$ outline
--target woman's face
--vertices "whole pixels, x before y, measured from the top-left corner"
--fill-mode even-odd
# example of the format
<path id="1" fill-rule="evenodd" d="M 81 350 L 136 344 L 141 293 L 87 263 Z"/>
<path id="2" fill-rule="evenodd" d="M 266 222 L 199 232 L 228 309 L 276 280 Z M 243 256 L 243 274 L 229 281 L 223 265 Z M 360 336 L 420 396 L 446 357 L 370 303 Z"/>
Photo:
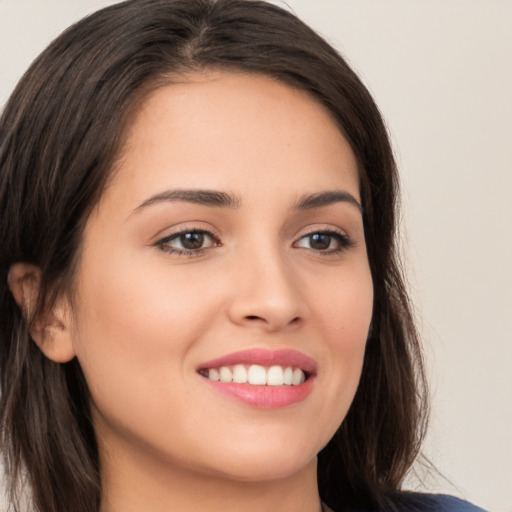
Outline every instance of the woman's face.
<path id="1" fill-rule="evenodd" d="M 101 454 L 109 453 L 110 463 L 163 467 L 250 481 L 286 477 L 314 464 L 316 454 L 328 441 L 345 417 L 358 385 L 372 309 L 373 291 L 362 224 L 357 165 L 353 152 L 326 111 L 307 95 L 262 76 L 222 73 L 189 75 L 184 82 L 160 88 L 146 100 L 128 130 L 119 167 L 87 223 L 77 277 L 73 346 L 90 388 L 93 418 Z"/>

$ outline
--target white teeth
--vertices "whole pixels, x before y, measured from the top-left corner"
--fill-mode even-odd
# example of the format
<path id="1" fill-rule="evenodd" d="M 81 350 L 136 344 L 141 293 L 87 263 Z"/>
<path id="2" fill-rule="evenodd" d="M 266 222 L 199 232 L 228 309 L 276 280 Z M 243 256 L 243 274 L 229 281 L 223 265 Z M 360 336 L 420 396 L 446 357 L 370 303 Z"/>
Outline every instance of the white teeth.
<path id="1" fill-rule="evenodd" d="M 298 385 L 302 384 L 305 380 L 305 376 L 303 371 L 301 369 L 297 368 L 293 370 L 292 385 Z"/>
<path id="2" fill-rule="evenodd" d="M 306 374 L 301 368 L 286 367 L 275 365 L 268 368 L 260 365 L 253 365 L 247 366 L 242 364 L 238 364 L 231 367 L 225 366 L 201 370 L 202 375 L 213 381 L 219 381 L 223 383 L 235 383 L 257 385 L 280 386 L 301 385 L 306 379 Z"/>
<path id="3" fill-rule="evenodd" d="M 281 366 L 273 366 L 268 369 L 267 376 L 267 385 L 274 386 L 282 386 L 284 383 L 284 379 L 283 370 Z"/>
<path id="4" fill-rule="evenodd" d="M 248 373 L 248 383 L 255 385 L 265 385 L 267 382 L 267 373 L 264 367 L 259 365 L 250 365 Z"/>
<path id="5" fill-rule="evenodd" d="M 293 369 L 290 367 L 286 367 L 285 371 L 284 369 L 283 381 L 284 385 L 292 385 L 293 375 Z"/>
<path id="6" fill-rule="evenodd" d="M 238 383 L 247 383 L 248 377 L 247 371 L 244 365 L 238 364 L 233 367 L 233 382 Z"/>
<path id="7" fill-rule="evenodd" d="M 219 371 L 217 369 L 213 369 L 213 368 L 208 370 L 208 378 L 213 381 L 219 381 L 220 379 Z"/>
<path id="8" fill-rule="evenodd" d="M 221 382 L 227 383 L 232 382 L 232 371 L 227 367 L 221 367 L 219 371 L 220 379 Z"/>

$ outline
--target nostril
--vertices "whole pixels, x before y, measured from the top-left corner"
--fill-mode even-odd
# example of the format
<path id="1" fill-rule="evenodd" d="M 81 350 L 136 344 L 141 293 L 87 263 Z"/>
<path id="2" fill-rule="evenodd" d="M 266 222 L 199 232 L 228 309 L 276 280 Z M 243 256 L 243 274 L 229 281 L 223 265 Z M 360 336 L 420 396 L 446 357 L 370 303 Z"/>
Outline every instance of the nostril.
<path id="1" fill-rule="evenodd" d="M 263 317 L 256 315 L 248 315 L 244 317 L 246 318 L 245 319 L 249 321 L 255 321 L 266 322 L 268 323 L 266 319 Z M 294 318 L 289 322 L 289 325 L 296 325 L 300 323 L 302 319 L 298 316 Z"/>

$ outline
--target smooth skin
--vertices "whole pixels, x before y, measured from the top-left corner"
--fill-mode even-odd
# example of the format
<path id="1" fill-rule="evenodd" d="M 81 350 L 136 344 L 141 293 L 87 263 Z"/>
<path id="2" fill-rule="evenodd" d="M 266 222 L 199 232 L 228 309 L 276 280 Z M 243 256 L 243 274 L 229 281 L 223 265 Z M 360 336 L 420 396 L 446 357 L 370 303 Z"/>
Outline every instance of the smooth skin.
<path id="1" fill-rule="evenodd" d="M 160 87 L 143 103 L 127 132 L 115 172 L 86 225 L 72 302 L 63 296 L 50 317 L 35 323 L 32 336 L 49 358 L 62 362 L 76 356 L 82 367 L 92 395 L 92 414 L 99 445 L 103 488 L 102 512 L 234 511 L 319 512 L 320 504 L 316 481 L 316 456 L 344 419 L 359 381 L 372 310 L 373 290 L 363 230 L 357 163 L 352 150 L 326 110 L 308 95 L 263 76 L 206 71 L 180 78 L 179 83 Z M 315 360 L 318 369 L 312 392 L 300 402 L 277 410 L 254 407 L 216 392 L 196 370 L 202 363 L 237 351 L 255 348 L 298 350 Z M 25 309 L 33 296 L 38 270 L 20 263 L 12 268 L 9 281 L 16 299 Z M 305 198 L 333 191 L 316 205 Z M 220 192 L 214 205 L 211 193 L 198 200 L 197 191 Z"/>

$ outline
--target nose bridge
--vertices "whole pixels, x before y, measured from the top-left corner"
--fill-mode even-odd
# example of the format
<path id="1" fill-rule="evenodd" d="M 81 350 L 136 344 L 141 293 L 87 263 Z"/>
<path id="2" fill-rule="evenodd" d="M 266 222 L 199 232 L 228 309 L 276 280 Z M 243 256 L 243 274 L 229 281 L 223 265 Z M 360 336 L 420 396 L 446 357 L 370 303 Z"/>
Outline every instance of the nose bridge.
<path id="1" fill-rule="evenodd" d="M 287 260 L 284 248 L 278 243 L 273 243 L 267 239 L 245 250 L 239 256 L 241 264 L 237 273 L 235 291 L 230 307 L 230 315 L 234 322 L 249 325 L 259 325 L 270 331 L 280 329 L 290 324 L 297 324 L 304 316 L 304 307 L 297 280 L 294 274 L 293 268 Z"/>

